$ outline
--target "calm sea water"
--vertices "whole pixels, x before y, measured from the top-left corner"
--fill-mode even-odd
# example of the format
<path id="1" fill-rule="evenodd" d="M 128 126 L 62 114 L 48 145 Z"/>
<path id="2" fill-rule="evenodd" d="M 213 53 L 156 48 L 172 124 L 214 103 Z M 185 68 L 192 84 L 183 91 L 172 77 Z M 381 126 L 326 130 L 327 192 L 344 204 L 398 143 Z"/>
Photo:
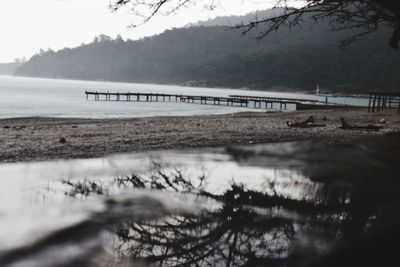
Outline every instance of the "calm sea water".
<path id="1" fill-rule="evenodd" d="M 86 101 L 84 94 L 85 90 L 92 90 L 116 92 L 138 92 L 171 93 L 195 95 L 226 96 L 233 94 L 238 94 L 264 96 L 316 99 L 324 101 L 325 98 L 312 95 L 280 93 L 273 92 L 214 88 L 195 88 L 167 85 L 103 82 L 51 79 L 4 76 L 0 76 L 0 118 L 24 117 L 37 116 L 62 117 L 102 118 L 117 117 L 138 117 L 211 114 L 222 114 L 245 111 L 266 111 L 257 109 L 178 103 L 168 103 L 122 102 L 104 102 Z M 344 98 L 329 98 L 329 101 L 345 104 L 366 105 L 366 99 Z"/>

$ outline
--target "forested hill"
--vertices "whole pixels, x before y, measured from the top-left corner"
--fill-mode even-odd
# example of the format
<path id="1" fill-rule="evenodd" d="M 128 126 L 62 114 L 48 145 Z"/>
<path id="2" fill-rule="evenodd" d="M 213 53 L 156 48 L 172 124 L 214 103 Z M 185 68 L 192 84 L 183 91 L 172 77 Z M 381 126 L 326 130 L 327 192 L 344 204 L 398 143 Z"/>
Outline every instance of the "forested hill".
<path id="1" fill-rule="evenodd" d="M 67 48 L 56 52 L 52 51 L 42 52 L 33 57 L 16 71 L 16 75 L 94 80 L 174 84 L 182 84 L 188 81 L 206 81 L 209 86 L 217 86 L 237 88 L 244 87 L 264 89 L 313 90 L 318 83 L 325 89 L 334 92 L 363 92 L 371 90 L 391 90 L 400 88 L 400 53 L 390 48 L 387 43 L 391 34 L 390 30 L 384 29 L 365 37 L 346 50 L 338 49 L 339 41 L 352 34 L 348 32 L 331 32 L 327 25 L 309 23 L 291 30 L 283 29 L 259 41 L 255 41 L 256 31 L 243 36 L 240 31 L 234 31 L 222 26 L 213 26 L 213 21 L 208 21 L 209 26 L 195 26 L 178 29 L 169 30 L 159 35 L 136 41 L 125 41 L 120 38 L 114 40 L 104 36 L 97 37 L 92 43 L 71 49 Z"/>

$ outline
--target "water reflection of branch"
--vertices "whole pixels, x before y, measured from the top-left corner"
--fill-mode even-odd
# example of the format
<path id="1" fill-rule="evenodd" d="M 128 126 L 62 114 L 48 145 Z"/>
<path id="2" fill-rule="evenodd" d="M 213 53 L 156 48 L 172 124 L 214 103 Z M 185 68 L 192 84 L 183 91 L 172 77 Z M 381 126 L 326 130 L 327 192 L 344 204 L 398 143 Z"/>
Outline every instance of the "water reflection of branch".
<path id="1" fill-rule="evenodd" d="M 328 183 L 314 201 L 293 199 L 280 196 L 276 193 L 270 195 L 264 191 L 249 190 L 243 185 L 233 184 L 222 194 L 216 195 L 205 190 L 204 186 L 206 179 L 205 175 L 189 179 L 180 171 L 176 169 L 166 174 L 161 168 L 156 168 L 152 174 L 145 176 L 135 174 L 115 179 L 117 186 L 127 189 L 148 189 L 196 194 L 200 197 L 212 198 L 222 204 L 218 208 L 212 207 L 196 215 L 190 214 L 171 215 L 163 220 L 153 221 L 122 221 L 114 231 L 119 240 L 117 250 L 120 254 L 150 263 L 169 266 L 299 266 L 321 254 L 321 248 L 330 246 L 338 240 L 351 240 L 359 235 L 371 222 L 371 218 L 377 218 L 377 205 L 370 204 L 365 208 L 360 200 L 365 198 L 367 192 L 349 187 L 344 188 Z M 99 194 L 95 186 L 87 186 L 94 193 Z M 277 192 L 272 188 L 267 192 Z"/>
<path id="2" fill-rule="evenodd" d="M 336 201 L 314 202 L 285 198 L 275 194 L 271 196 L 266 193 L 249 190 L 242 185 L 232 184 L 229 190 L 220 195 L 215 195 L 201 189 L 205 177 L 200 177 L 201 182 L 195 183 L 186 179 L 181 172 L 176 172 L 170 176 L 158 170 L 155 174 L 145 178 L 135 175 L 117 179 L 117 183 L 121 186 L 135 188 L 149 188 L 161 190 L 169 190 L 181 192 L 195 192 L 201 196 L 206 196 L 220 201 L 222 205 L 219 209 L 205 211 L 197 215 L 187 215 L 171 216 L 164 221 L 150 222 L 125 222 L 117 228 L 116 233 L 121 242 L 118 250 L 123 254 L 127 254 L 144 260 L 150 263 L 157 263 L 169 266 L 216 266 L 220 265 L 229 266 L 283 266 L 295 261 L 300 262 L 293 245 L 298 232 L 313 228 L 323 230 L 326 223 L 340 223 L 339 216 L 330 216 L 345 213 L 349 206 L 338 199 Z M 264 212 L 258 212 L 257 207 Z M 298 229 L 300 224 L 302 230 Z"/>
<path id="3" fill-rule="evenodd" d="M 184 177 L 181 171 L 175 168 L 174 171 L 168 175 L 158 168 L 155 172 L 148 177 L 143 177 L 136 174 L 116 178 L 117 185 L 122 187 L 130 186 L 130 187 L 143 189 L 144 188 L 160 190 L 171 190 L 177 192 L 182 192 L 186 193 L 196 191 L 201 191 L 204 184 L 206 178 L 204 174 L 196 178 L 197 184 L 190 180 Z"/>
<path id="4" fill-rule="evenodd" d="M 162 262 L 168 266 L 192 265 L 214 266 L 224 263 L 228 266 L 244 264 L 250 261 L 263 259 L 282 263 L 285 259 L 282 252 L 286 250 L 286 246 L 293 237 L 294 231 L 290 221 L 277 218 L 268 222 L 260 220 L 260 216 L 250 209 L 237 207 L 230 207 L 226 206 L 217 211 L 204 213 L 198 216 L 173 216 L 164 221 L 154 223 L 144 222 L 140 223 L 132 222 L 121 225 L 116 233 L 122 240 L 120 250 L 137 258 L 143 258 L 149 263 Z M 264 255 L 257 255 L 261 250 L 255 247 L 265 249 Z M 281 242 L 273 244 L 279 238 Z M 271 235 L 265 235 L 268 231 Z"/>
<path id="5" fill-rule="evenodd" d="M 91 194 L 103 195 L 107 195 L 109 191 L 107 187 L 102 184 L 98 182 L 90 181 L 87 180 L 74 182 L 70 180 L 62 180 L 62 183 L 71 187 L 70 191 L 66 192 L 66 194 L 72 197 L 75 197 L 79 195 L 85 197 Z"/>

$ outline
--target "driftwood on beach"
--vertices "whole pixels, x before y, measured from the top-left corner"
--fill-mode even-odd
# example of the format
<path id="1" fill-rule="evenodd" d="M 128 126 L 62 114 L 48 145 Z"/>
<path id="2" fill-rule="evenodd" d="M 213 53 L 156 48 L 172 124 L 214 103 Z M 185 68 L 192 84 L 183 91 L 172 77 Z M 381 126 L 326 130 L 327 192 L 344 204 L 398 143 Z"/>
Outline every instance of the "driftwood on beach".
<path id="1" fill-rule="evenodd" d="M 342 117 L 340 120 L 342 125 L 338 128 L 345 130 L 357 130 L 378 131 L 384 128 L 380 125 L 367 124 L 369 125 L 354 125 L 349 121 L 346 119 Z M 320 127 L 324 127 L 327 125 L 325 124 L 321 124 L 315 123 L 315 120 L 313 116 L 309 116 L 309 118 L 303 121 L 299 122 L 286 121 L 286 125 L 291 128 L 309 128 Z"/>
<path id="2" fill-rule="evenodd" d="M 309 116 L 309 118 L 304 121 L 300 122 L 293 122 L 287 121 L 286 123 L 288 127 L 293 128 L 307 128 L 320 127 L 324 127 L 327 125 L 325 124 L 319 124 L 315 123 L 315 120 L 313 116 Z"/>
<path id="3" fill-rule="evenodd" d="M 361 126 L 359 125 L 354 125 L 350 122 L 344 118 L 343 117 L 339 120 L 341 120 L 342 126 L 339 128 L 346 130 L 361 130 L 378 131 L 384 128 L 382 127 L 384 126 L 370 124 Z"/>

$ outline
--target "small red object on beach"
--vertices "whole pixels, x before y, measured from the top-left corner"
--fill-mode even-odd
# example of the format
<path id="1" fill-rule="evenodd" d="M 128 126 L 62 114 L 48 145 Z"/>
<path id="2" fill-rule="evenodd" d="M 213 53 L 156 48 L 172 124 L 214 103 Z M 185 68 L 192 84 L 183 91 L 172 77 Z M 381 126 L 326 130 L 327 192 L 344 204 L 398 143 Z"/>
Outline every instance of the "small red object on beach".
<path id="1" fill-rule="evenodd" d="M 59 140 L 60 143 L 66 143 L 66 137 L 65 139 L 64 135 L 60 135 Z"/>

